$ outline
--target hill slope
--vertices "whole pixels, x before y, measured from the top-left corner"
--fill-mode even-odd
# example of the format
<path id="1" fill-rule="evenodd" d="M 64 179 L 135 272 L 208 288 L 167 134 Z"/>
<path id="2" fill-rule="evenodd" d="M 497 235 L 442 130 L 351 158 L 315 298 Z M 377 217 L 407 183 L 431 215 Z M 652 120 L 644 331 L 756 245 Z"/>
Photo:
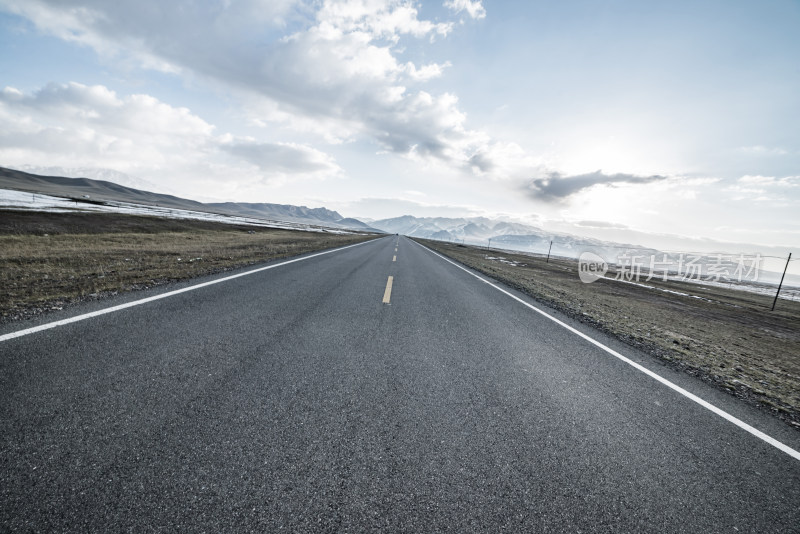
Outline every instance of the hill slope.
<path id="1" fill-rule="evenodd" d="M 203 203 L 174 196 L 145 191 L 103 180 L 97 180 L 86 178 L 71 178 L 59 176 L 46 176 L 0 167 L 0 189 L 8 189 L 33 192 L 69 198 L 88 198 L 94 201 L 105 202 L 111 201 L 205 212 L 216 213 L 281 221 L 308 223 L 323 226 L 381 232 L 358 220 L 343 217 L 337 212 L 323 208 L 263 203 Z"/>

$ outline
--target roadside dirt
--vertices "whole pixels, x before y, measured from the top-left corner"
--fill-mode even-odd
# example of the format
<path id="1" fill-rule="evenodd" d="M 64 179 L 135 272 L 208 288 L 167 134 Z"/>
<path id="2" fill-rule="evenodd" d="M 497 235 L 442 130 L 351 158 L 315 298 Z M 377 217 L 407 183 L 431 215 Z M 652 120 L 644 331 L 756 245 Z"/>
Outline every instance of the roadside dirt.
<path id="1" fill-rule="evenodd" d="M 372 234 L 337 234 L 274 229 L 209 222 L 111 214 L 55 213 L 4 211 L 0 217 L 0 322 L 16 321 L 73 305 L 78 302 L 230 270 L 266 261 L 359 242 L 376 237 Z"/>

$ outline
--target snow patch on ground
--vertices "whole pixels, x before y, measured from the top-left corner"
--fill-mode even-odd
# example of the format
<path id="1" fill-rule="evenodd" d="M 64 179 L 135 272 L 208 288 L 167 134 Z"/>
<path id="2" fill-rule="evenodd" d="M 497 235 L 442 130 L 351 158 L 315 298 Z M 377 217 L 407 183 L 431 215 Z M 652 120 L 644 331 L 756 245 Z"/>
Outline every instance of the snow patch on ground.
<path id="1" fill-rule="evenodd" d="M 633 285 L 644 288 L 660 291 L 667 293 L 703 300 L 709 302 L 717 302 L 710 299 L 704 297 L 682 292 L 654 286 L 622 279 L 609 277 L 602 277 L 606 280 L 619 282 Z"/>
<path id="2" fill-rule="evenodd" d="M 507 264 L 511 266 L 517 267 L 520 266 L 525 266 L 526 264 L 521 263 L 501 257 L 486 256 L 485 260 L 486 259 L 492 261 L 496 261 Z"/>
<path id="3" fill-rule="evenodd" d="M 338 234 L 353 234 L 358 232 L 305 224 L 270 220 L 180 209 L 112 201 L 98 201 L 87 198 L 72 199 L 41 194 L 4 189 L 0 189 L 0 210 L 5 209 L 39 211 L 57 213 L 94 212 L 142 215 L 176 219 L 185 219 L 211 221 L 229 224 L 247 225 L 261 227 Z"/>
<path id="4" fill-rule="evenodd" d="M 697 280 L 686 278 L 670 277 L 670 280 L 692 283 L 701 286 L 705 285 L 725 288 L 761 294 L 768 296 L 774 296 L 777 290 L 777 287 L 761 286 L 745 282 L 719 282 L 703 280 Z M 702 296 L 686 293 L 627 280 L 609 277 L 603 277 L 607 280 L 621 282 L 639 286 L 641 287 L 702 300 L 709 302 L 718 302 Z M 781 290 L 779 298 L 783 300 L 800 301 L 800 291 L 796 288 L 783 286 Z M 702 287 L 698 289 L 706 289 Z"/>
<path id="5" fill-rule="evenodd" d="M 684 281 L 702 285 L 714 286 L 767 295 L 774 295 L 776 291 L 776 287 L 761 286 L 744 282 L 719 282 L 700 280 L 685 279 L 675 277 L 674 281 Z M 715 301 L 702 296 L 664 288 L 642 283 L 640 282 L 605 276 L 605 280 L 625 283 L 638 286 L 644 288 L 696 299 L 714 303 Z M 800 301 L 800 289 L 784 286 L 781 291 L 779 299 L 795 301 Z M 504 263 L 514 267 L 525 266 L 525 264 L 513 261 L 501 256 L 485 256 L 485 259 Z"/>

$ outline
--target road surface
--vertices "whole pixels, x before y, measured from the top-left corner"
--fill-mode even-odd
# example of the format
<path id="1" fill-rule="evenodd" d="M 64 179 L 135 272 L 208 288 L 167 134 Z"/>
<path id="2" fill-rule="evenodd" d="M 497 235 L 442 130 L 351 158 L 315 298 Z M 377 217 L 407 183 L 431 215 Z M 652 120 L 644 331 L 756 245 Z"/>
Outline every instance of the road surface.
<path id="1" fill-rule="evenodd" d="M 592 532 L 800 532 L 800 461 L 657 381 L 406 238 L 391 236 L 0 342 L 1 531 L 221 531 Z M 637 351 L 562 318 L 565 322 L 798 451 L 798 432 L 693 378 L 670 371 Z M 143 298 L 141 293 L 54 314 L 42 322 L 58 320 Z M 21 325 L 5 325 L 0 334 L 8 334 Z"/>

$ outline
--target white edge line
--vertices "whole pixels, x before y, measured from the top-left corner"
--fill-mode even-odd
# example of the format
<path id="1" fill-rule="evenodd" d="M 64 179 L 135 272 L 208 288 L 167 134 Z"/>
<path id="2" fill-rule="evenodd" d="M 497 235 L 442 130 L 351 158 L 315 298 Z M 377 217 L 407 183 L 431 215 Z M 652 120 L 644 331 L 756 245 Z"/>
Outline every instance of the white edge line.
<path id="1" fill-rule="evenodd" d="M 499 291 L 589 342 L 689 399 L 767 443 L 800 461 L 800 452 L 788 446 L 755 428 L 741 420 L 646 368 L 569 325 L 554 317 L 464 267 L 421 244 L 414 241 L 419 246 Z"/>
<path id="2" fill-rule="evenodd" d="M 274 268 L 343 250 L 370 242 L 375 240 L 370 239 L 362 242 L 317 253 L 262 267 L 245 272 L 236 274 L 161 294 L 88 313 L 10 333 L 0 336 L 0 342 L 20 337 L 72 323 L 114 312 L 173 296 L 182 293 L 194 290 Z"/>

